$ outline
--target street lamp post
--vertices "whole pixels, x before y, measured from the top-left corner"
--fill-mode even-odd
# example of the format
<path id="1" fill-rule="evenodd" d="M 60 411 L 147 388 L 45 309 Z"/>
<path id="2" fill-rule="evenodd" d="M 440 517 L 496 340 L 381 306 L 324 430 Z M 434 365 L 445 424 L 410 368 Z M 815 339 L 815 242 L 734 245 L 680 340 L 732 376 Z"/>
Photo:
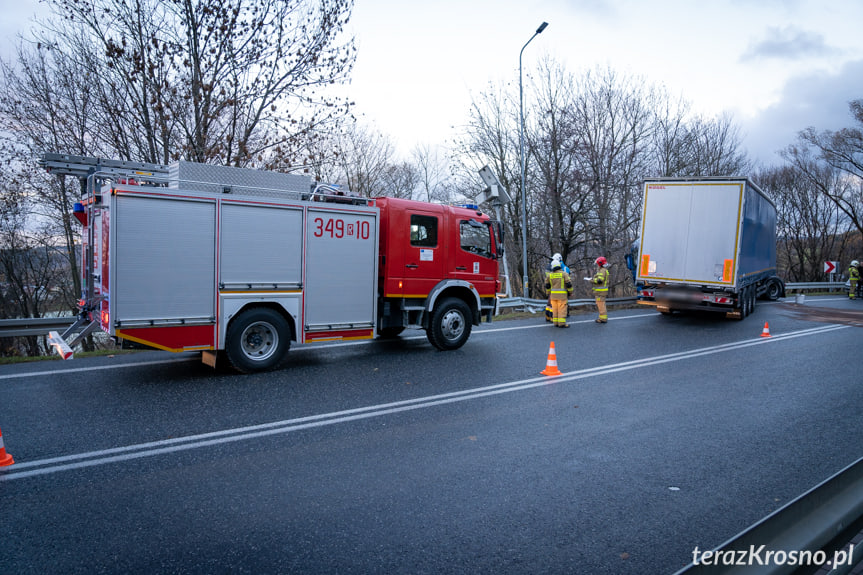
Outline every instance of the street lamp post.
<path id="1" fill-rule="evenodd" d="M 524 121 L 522 73 L 522 54 L 529 43 L 548 26 L 548 22 L 542 22 L 533 35 L 521 49 L 519 57 L 519 79 L 520 101 L 520 166 L 523 230 L 522 228 L 523 244 L 523 297 L 528 298 L 528 272 L 527 249 L 527 209 L 525 183 L 525 179 L 526 159 L 524 149 Z"/>

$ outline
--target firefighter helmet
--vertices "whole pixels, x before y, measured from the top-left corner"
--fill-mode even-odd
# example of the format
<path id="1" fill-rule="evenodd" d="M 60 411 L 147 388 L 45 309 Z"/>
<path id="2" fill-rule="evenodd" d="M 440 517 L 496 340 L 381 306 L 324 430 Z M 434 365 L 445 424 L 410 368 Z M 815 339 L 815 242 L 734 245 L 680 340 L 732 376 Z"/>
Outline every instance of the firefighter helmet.
<path id="1" fill-rule="evenodd" d="M 560 261 L 556 259 L 551 261 L 551 266 L 552 270 L 557 270 L 562 269 L 562 265 Z"/>
<path id="2" fill-rule="evenodd" d="M 605 257 L 601 256 L 594 261 L 597 266 L 604 267 L 607 265 L 607 260 Z"/>
<path id="3" fill-rule="evenodd" d="M 856 267 L 860 264 L 859 263 L 857 260 L 853 260 L 850 265 L 854 267 Z"/>

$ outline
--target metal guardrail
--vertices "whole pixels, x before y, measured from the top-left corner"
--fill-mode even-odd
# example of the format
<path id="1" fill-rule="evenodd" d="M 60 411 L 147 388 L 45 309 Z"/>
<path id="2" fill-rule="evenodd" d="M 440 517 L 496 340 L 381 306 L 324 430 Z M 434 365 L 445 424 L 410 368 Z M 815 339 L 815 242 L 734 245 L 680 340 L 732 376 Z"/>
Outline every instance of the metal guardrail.
<path id="1" fill-rule="evenodd" d="M 57 317 L 55 318 L 28 318 L 0 320 L 0 337 L 19 337 L 37 335 L 47 335 L 49 331 L 62 329 L 64 330 L 73 324 L 77 318 L 73 317 Z"/>
<path id="2" fill-rule="evenodd" d="M 37 335 L 47 335 L 48 331 L 68 328 L 75 321 L 75 317 L 59 317 L 57 318 L 29 318 L 0 320 L 0 337 L 17 337 Z M 526 311 L 535 312 L 543 310 L 547 302 L 545 299 L 537 299 L 515 297 L 499 299 L 499 308 L 521 308 Z M 840 290 L 846 287 L 844 282 L 797 282 L 786 284 L 786 292 L 799 292 L 811 290 Z M 607 304 L 612 305 L 634 303 L 638 299 L 634 296 L 614 298 L 607 299 Z M 569 307 L 575 307 L 595 305 L 594 299 L 569 299 Z"/>
<path id="3" fill-rule="evenodd" d="M 826 290 L 834 290 L 832 289 L 840 290 L 846 287 L 846 282 L 795 282 L 786 284 L 786 291 Z"/>
<path id="4" fill-rule="evenodd" d="M 523 308 L 527 311 L 536 312 L 544 309 L 547 304 L 547 299 L 515 298 L 501 298 L 498 303 L 499 308 Z M 606 303 L 610 305 L 625 303 L 635 303 L 638 298 L 634 296 L 629 297 L 615 298 L 607 298 Z M 569 307 L 577 307 L 589 305 L 595 305 L 595 299 L 576 299 L 568 301 Z"/>
<path id="5" fill-rule="evenodd" d="M 47 335 L 49 331 L 65 329 L 75 323 L 76 317 L 58 317 L 56 318 L 29 318 L 0 320 L 0 337 L 20 337 L 37 335 Z M 505 298 L 499 300 L 499 308 L 522 308 L 527 311 L 538 312 L 544 310 L 548 300 L 522 298 Z M 622 303 L 634 303 L 638 299 L 633 296 L 621 298 L 609 298 L 606 302 L 610 305 Z M 594 299 L 577 299 L 569 301 L 570 307 L 576 307 L 595 304 Z"/>
<path id="6" fill-rule="evenodd" d="M 863 459 L 860 459 L 714 549 L 705 551 L 688 566 L 679 571 L 674 575 L 693 575 L 704 573 L 715 575 L 755 573 L 762 575 L 775 575 L 789 573 L 815 565 L 815 559 L 825 559 L 817 562 L 823 566 L 832 563 L 829 575 L 848 574 L 863 558 L 863 549 L 856 545 L 847 546 L 859 532 L 863 511 Z M 732 564 L 726 559 L 742 559 L 747 561 Z M 803 559 L 814 559 L 801 565 Z M 789 561 L 793 557 L 801 561 Z"/>

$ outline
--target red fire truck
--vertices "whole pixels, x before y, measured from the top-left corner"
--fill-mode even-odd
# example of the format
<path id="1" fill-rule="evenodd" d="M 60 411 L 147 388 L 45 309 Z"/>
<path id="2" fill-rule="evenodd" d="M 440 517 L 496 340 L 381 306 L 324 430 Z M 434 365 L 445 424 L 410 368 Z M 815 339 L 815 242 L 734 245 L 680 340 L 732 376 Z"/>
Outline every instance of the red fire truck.
<path id="1" fill-rule="evenodd" d="M 440 350 L 458 349 L 468 340 L 472 326 L 493 319 L 500 286 L 498 264 L 503 248 L 501 224 L 476 209 L 389 198 L 357 198 L 326 185 L 313 185 L 310 177 L 181 161 L 167 166 L 46 153 L 40 163 L 53 174 L 81 178 L 83 196 L 74 213 L 83 226 L 82 255 L 83 292 L 78 322 L 63 334 L 51 333 L 51 343 L 65 356 L 90 333 L 99 328 L 111 336 L 170 351 L 202 351 L 204 362 L 214 366 L 221 355 L 241 373 L 277 368 L 282 363 L 292 341 L 300 343 L 396 336 L 406 328 L 426 329 L 428 340 Z"/>

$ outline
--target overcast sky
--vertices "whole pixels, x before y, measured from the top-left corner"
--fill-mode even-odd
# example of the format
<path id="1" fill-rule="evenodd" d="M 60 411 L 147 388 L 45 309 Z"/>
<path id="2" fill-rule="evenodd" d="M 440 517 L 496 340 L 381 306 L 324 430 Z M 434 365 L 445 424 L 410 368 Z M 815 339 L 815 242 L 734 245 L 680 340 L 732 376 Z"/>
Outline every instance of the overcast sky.
<path id="1" fill-rule="evenodd" d="M 863 97 L 863 0 L 540 0 L 436 0 L 427 3 L 408 0 L 356 0 L 350 30 L 356 37 L 358 56 L 349 92 L 363 121 L 393 138 L 404 152 L 418 144 L 435 145 L 451 140 L 466 121 L 472 99 L 492 83 L 510 82 L 518 90 L 518 53 L 544 20 L 550 24 L 523 52 L 525 76 L 542 57 L 551 56 L 575 74 L 599 66 L 642 77 L 650 83 L 664 85 L 673 96 L 682 95 L 698 111 L 712 116 L 729 111 L 743 130 L 743 143 L 753 158 L 765 163 L 778 162 L 775 151 L 793 142 L 797 132 L 811 125 L 819 129 L 836 129 L 851 125 L 847 101 Z M 47 9 L 36 0 L 0 0 L 2 55 L 8 59 L 12 54 L 12 38 L 29 30 L 34 14 L 44 17 Z M 531 94 L 525 81 L 525 106 L 528 110 Z"/>

